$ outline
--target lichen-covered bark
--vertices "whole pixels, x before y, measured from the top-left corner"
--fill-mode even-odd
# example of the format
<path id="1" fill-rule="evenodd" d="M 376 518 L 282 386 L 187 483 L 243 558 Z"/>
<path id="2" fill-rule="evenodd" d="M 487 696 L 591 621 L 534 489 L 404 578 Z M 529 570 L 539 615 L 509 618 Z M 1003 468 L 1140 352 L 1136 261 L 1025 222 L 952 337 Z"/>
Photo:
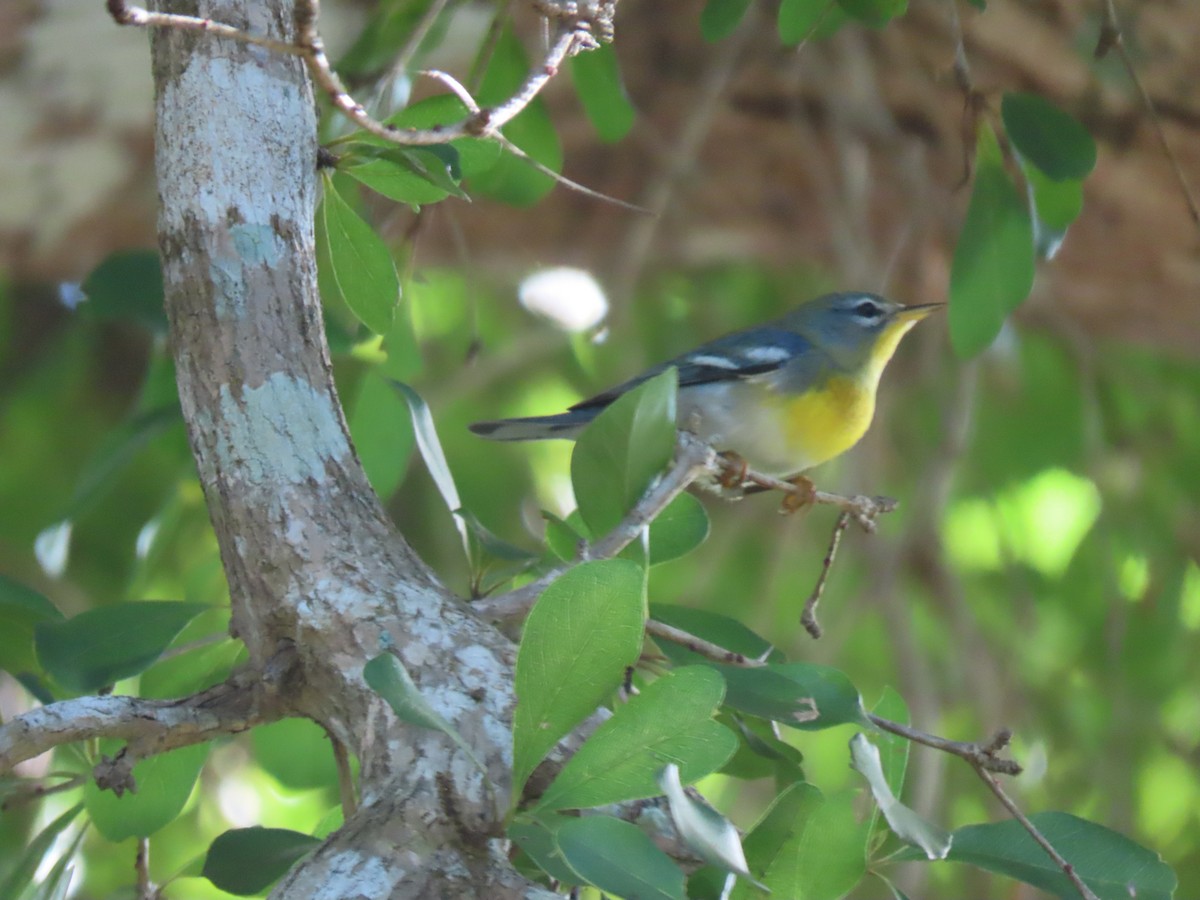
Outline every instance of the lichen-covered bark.
<path id="1" fill-rule="evenodd" d="M 469 613 L 437 581 L 392 527 L 362 473 L 335 393 L 315 279 L 313 217 L 317 179 L 315 106 L 301 62 L 203 36 L 166 31 L 153 34 L 160 211 L 159 228 L 172 340 L 185 419 L 230 584 L 234 629 L 258 667 L 289 660 L 282 690 L 290 708 L 321 723 L 361 759 L 362 808 L 345 827 L 279 885 L 275 897 L 523 897 L 532 888 L 511 872 L 497 828 L 508 794 L 512 645 Z M 488 779 L 442 734 L 401 724 L 360 678 L 364 662 L 388 646 L 394 646 L 429 702 L 456 727 L 488 769 Z M 199 3 L 186 11 L 290 38 L 291 0 Z"/>

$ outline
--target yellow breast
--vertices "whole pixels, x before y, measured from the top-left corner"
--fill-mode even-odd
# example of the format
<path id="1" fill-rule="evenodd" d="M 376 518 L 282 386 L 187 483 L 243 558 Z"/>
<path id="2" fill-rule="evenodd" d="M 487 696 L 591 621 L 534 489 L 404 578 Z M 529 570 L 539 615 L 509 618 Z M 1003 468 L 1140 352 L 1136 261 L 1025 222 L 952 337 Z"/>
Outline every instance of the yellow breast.
<path id="1" fill-rule="evenodd" d="M 845 376 L 833 376 L 820 386 L 791 397 L 777 396 L 777 402 L 785 406 L 783 413 L 788 444 L 797 449 L 803 468 L 813 467 L 840 455 L 859 441 L 869 427 L 874 411 L 874 384 Z"/>

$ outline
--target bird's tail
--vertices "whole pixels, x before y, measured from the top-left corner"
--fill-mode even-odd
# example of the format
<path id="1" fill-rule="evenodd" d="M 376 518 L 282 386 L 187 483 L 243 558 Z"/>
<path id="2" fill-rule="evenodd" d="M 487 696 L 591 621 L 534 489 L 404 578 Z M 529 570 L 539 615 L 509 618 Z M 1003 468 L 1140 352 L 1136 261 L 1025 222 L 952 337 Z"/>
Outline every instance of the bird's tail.
<path id="1" fill-rule="evenodd" d="M 475 434 L 490 440 L 503 441 L 519 441 L 557 439 L 574 439 L 600 410 L 594 408 L 573 410 L 557 415 L 497 420 L 474 423 L 468 427 Z"/>

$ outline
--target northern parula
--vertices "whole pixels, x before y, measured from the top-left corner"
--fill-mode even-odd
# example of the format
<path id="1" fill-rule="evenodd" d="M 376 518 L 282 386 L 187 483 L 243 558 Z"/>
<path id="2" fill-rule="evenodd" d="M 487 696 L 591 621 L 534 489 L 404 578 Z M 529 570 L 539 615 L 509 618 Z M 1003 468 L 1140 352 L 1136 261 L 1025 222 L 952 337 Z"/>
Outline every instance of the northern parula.
<path id="1" fill-rule="evenodd" d="M 873 417 L 876 393 L 882 372 L 907 330 L 942 304 L 926 304 L 905 307 L 869 293 L 844 292 L 825 295 L 805 303 L 776 320 L 715 339 L 571 407 L 563 414 L 482 422 L 469 426 L 474 433 L 492 440 L 519 441 L 577 437 L 584 427 L 617 397 L 672 365 L 678 370 L 677 423 L 720 451 L 733 451 L 755 470 L 770 475 L 794 475 L 831 459 L 852 447 L 865 433 Z"/>

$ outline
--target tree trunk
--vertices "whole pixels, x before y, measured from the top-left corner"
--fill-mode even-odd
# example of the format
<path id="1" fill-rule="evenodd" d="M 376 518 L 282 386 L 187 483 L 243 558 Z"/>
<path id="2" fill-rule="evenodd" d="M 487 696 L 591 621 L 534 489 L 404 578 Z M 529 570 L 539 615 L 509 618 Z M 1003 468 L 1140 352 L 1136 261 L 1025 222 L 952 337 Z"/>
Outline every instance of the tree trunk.
<path id="1" fill-rule="evenodd" d="M 276 897 L 516 897 L 539 892 L 509 867 L 499 825 L 509 795 L 513 646 L 445 590 L 392 527 L 366 480 L 352 446 L 334 387 L 316 283 L 313 219 L 317 179 L 315 105 L 307 73 L 301 61 L 203 35 L 161 29 L 153 34 L 160 247 L 182 408 L 229 582 L 234 634 L 246 643 L 252 664 L 293 713 L 318 722 L 361 759 L 361 806 L 335 834 L 276 888 Z M 488 778 L 444 734 L 403 724 L 361 678 L 364 662 L 393 647 L 430 704 L 458 730 L 486 766 Z M 291 0 L 204 2 L 187 11 L 290 40 L 294 30 Z"/>

